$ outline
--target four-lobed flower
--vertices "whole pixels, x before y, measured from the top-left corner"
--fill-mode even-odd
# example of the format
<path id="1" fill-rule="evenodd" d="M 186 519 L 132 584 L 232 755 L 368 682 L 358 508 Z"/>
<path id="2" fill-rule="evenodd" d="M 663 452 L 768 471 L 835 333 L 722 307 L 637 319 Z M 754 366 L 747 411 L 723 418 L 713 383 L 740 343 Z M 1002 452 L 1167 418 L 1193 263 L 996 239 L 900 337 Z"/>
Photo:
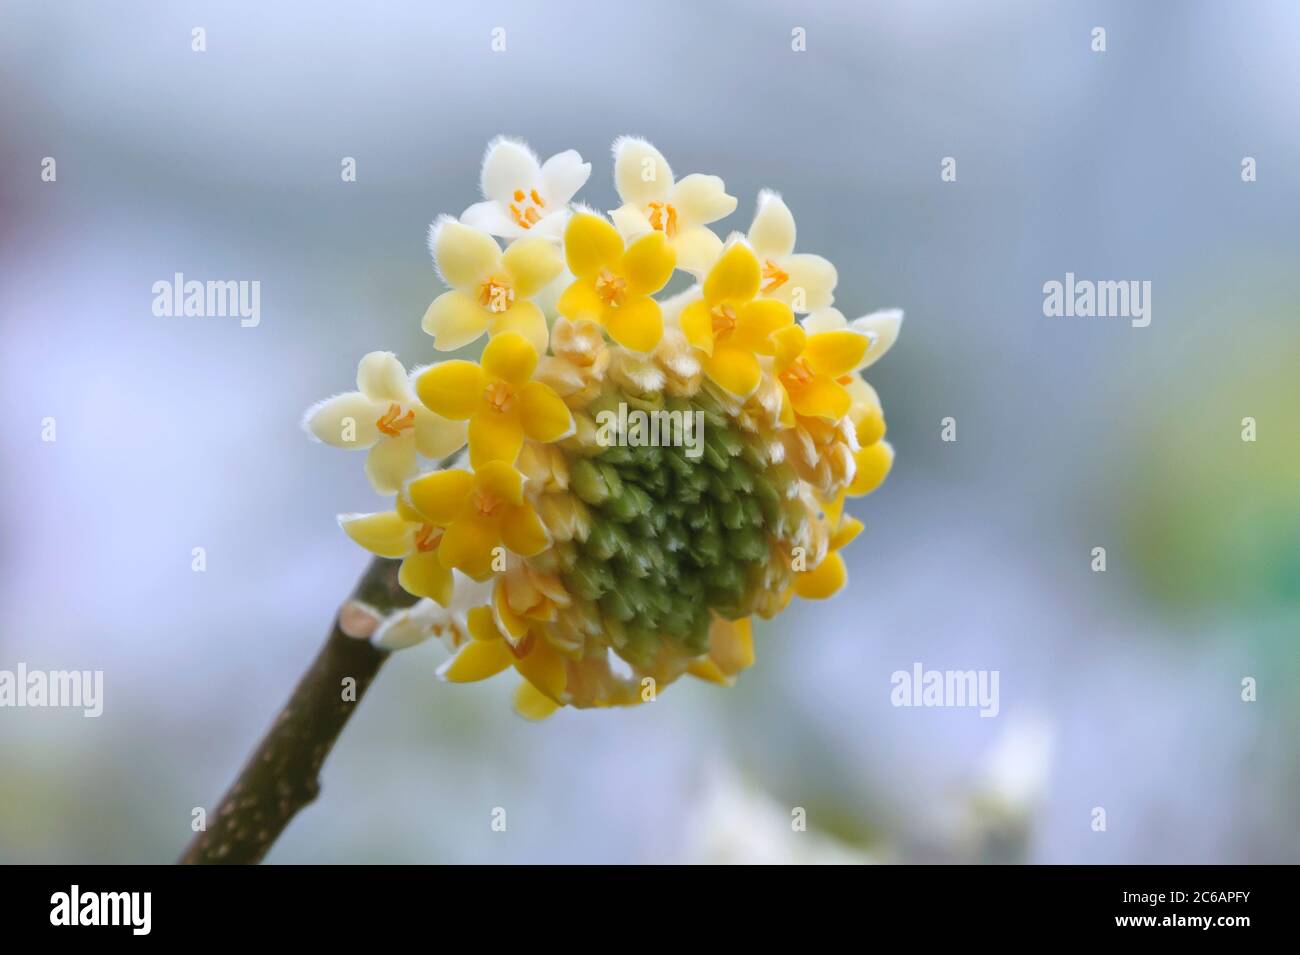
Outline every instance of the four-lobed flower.
<path id="1" fill-rule="evenodd" d="M 373 486 L 380 494 L 395 494 L 405 480 L 415 472 L 418 465 L 417 454 L 433 459 L 443 458 L 464 447 L 467 432 L 463 423 L 449 420 L 431 411 L 418 400 L 405 369 L 392 353 L 377 351 L 365 355 L 357 368 L 357 391 L 340 394 L 313 405 L 304 415 L 303 425 L 310 435 L 326 444 L 347 449 L 368 450 L 365 470 Z"/>
<path id="2" fill-rule="evenodd" d="M 646 140 L 623 136 L 614 145 L 616 187 L 623 204 L 611 213 L 611 217 L 625 237 L 631 239 L 650 231 L 663 234 L 674 251 L 679 268 L 696 273 L 703 272 L 715 261 L 722 247 L 721 240 L 706 225 L 732 214 L 738 201 L 726 193 L 723 180 L 713 175 L 691 174 L 677 181 L 664 156 Z"/>
<path id="3" fill-rule="evenodd" d="M 547 321 L 541 309 L 531 298 L 559 275 L 564 264 L 555 246 L 544 238 L 524 238 L 511 243 L 504 253 L 492 235 L 444 216 L 431 226 L 429 244 L 440 275 L 451 288 L 433 301 L 421 322 L 425 331 L 434 337 L 434 347 L 440 351 L 452 351 L 474 342 L 488 331 L 494 336 L 508 331 L 518 333 L 528 340 L 539 355 L 546 350 L 548 339 Z"/>
<path id="4" fill-rule="evenodd" d="M 591 320 L 602 326 L 616 342 L 633 351 L 649 353 L 659 342 L 663 333 L 663 319 L 660 304 L 651 297 L 666 285 L 674 270 L 675 252 L 662 232 L 649 232 L 626 246 L 624 239 L 610 223 L 594 213 L 580 210 L 570 218 L 564 237 L 567 266 L 576 278 L 560 297 L 557 307 L 559 314 L 571 320 Z"/>

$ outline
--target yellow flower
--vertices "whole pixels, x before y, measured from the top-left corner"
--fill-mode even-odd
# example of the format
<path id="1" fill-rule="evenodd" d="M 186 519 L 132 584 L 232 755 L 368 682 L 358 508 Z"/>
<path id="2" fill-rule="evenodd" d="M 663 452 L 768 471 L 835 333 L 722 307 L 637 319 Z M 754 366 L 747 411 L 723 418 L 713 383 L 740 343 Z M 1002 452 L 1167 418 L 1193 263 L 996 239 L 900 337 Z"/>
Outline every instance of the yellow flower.
<path id="1" fill-rule="evenodd" d="M 465 360 L 449 360 L 430 367 L 417 378 L 416 386 L 421 402 L 448 420 L 469 420 L 468 435 L 471 464 L 476 467 L 494 460 L 514 463 L 526 437 L 546 444 L 572 435 L 575 423 L 567 406 L 549 385 L 531 379 L 540 357 L 522 336 L 506 331 L 492 339 L 484 350 L 481 364 Z"/>
<path id="2" fill-rule="evenodd" d="M 368 354 L 359 363 L 357 375 L 358 391 L 341 394 L 317 403 L 306 412 L 302 426 L 316 439 L 336 447 L 369 450 L 364 468 L 373 486 L 381 494 L 396 494 L 404 481 L 417 471 L 417 453 L 432 459 L 443 458 L 459 450 L 465 444 L 465 425 L 442 417 L 420 405 L 403 366 L 392 353 L 376 351 Z"/>
<path id="3" fill-rule="evenodd" d="M 460 649 L 458 653 L 438 670 L 438 676 L 449 682 L 474 682 L 486 679 L 512 666 L 525 678 L 515 692 L 515 708 L 522 715 L 532 720 L 544 719 L 561 706 L 568 680 L 565 658 L 544 638 L 529 629 L 518 641 L 507 639 L 495 622 L 492 608 L 484 606 L 471 610 L 468 615 L 469 630 L 474 639 Z"/>
<path id="4" fill-rule="evenodd" d="M 818 600 L 830 598 L 847 584 L 847 569 L 840 551 L 859 535 L 863 529 L 863 523 L 843 512 L 844 496 L 843 492 L 830 503 L 824 506 L 824 518 L 830 533 L 826 555 L 814 568 L 794 574 L 793 594 L 805 599 Z"/>
<path id="5" fill-rule="evenodd" d="M 849 412 L 852 402 L 849 391 L 838 379 L 850 374 L 867 350 L 871 341 L 869 335 L 850 329 L 821 332 L 809 336 L 800 325 L 791 325 L 772 335 L 776 346 L 774 369 L 777 381 L 782 389 L 781 424 L 785 427 L 794 427 L 794 415 L 832 420 L 839 419 Z"/>
<path id="6" fill-rule="evenodd" d="M 444 533 L 443 529 L 426 521 L 399 498 L 395 510 L 368 514 L 346 514 L 339 517 L 340 526 L 355 542 L 378 556 L 401 560 L 398 580 L 403 589 L 415 596 L 431 598 L 444 607 L 449 606 L 453 592 L 453 574 L 439 559 L 438 552 Z"/>
<path id="7" fill-rule="evenodd" d="M 688 672 L 700 679 L 726 686 L 734 685 L 736 675 L 753 665 L 755 658 L 752 635 L 752 623 L 748 617 L 733 621 L 715 616 L 710 627 L 709 653 L 692 661 L 688 668 Z"/>
<path id="8" fill-rule="evenodd" d="M 855 469 L 853 477 L 845 492 L 851 496 L 861 496 L 872 492 L 882 484 L 892 467 L 895 452 L 889 442 L 883 440 L 887 428 L 878 396 L 870 385 L 854 373 L 849 380 L 847 388 L 853 402 L 847 415 L 854 427 L 859 447 L 853 454 Z"/>
<path id="9" fill-rule="evenodd" d="M 809 314 L 803 321 L 803 327 L 809 335 L 834 331 L 851 330 L 868 335 L 871 343 L 869 348 L 852 370 L 860 371 L 873 364 L 892 348 L 899 335 L 904 315 L 901 309 L 884 309 L 850 321 L 837 309 L 826 307 Z"/>
<path id="10" fill-rule="evenodd" d="M 760 290 L 760 266 L 751 249 L 742 242 L 734 242 L 722 255 L 704 280 L 701 299 L 689 303 L 680 314 L 680 325 L 689 342 L 703 353 L 702 362 L 706 375 L 717 385 L 736 397 L 745 398 L 757 390 L 763 372 L 757 356 L 773 356 L 776 349 L 772 334 L 794 323 L 793 314 L 789 306 L 777 300 L 756 298 Z"/>
<path id="11" fill-rule="evenodd" d="M 721 240 L 705 225 L 730 215 L 738 201 L 726 193 L 723 180 L 717 176 L 692 174 L 677 180 L 663 155 L 651 143 L 632 137 L 621 137 L 614 145 L 616 187 L 623 204 L 610 215 L 624 236 L 636 236 L 652 230 L 663 235 L 673 249 L 679 268 L 701 274 L 715 261 L 722 247 Z"/>
<path id="12" fill-rule="evenodd" d="M 589 319 L 602 325 L 616 342 L 633 351 L 649 352 L 658 344 L 663 332 L 663 319 L 660 304 L 650 297 L 667 283 L 674 269 L 675 256 L 662 233 L 652 231 L 627 247 L 616 229 L 601 217 L 589 212 L 577 212 L 570 219 L 564 235 L 566 262 L 576 279 L 563 293 L 557 307 L 560 314 L 570 319 Z"/>
<path id="13" fill-rule="evenodd" d="M 480 581 L 490 575 L 500 546 L 522 557 L 536 556 L 547 548 L 551 539 L 532 505 L 523 499 L 524 477 L 510 463 L 491 460 L 474 471 L 448 470 L 430 473 L 413 480 L 406 488 L 407 502 L 424 521 L 445 529 L 437 550 L 440 561 L 448 569 L 455 568 Z"/>
<path id="14" fill-rule="evenodd" d="M 429 307 L 422 321 L 423 329 L 434 337 L 434 348 L 450 352 L 476 340 L 488 331 L 494 336 L 510 330 L 523 335 L 540 355 L 547 347 L 547 325 L 542 310 L 530 299 L 560 274 L 564 265 L 553 243 L 539 237 L 515 240 L 504 252 L 490 235 L 444 216 L 431 226 L 429 244 L 441 277 L 452 289 L 437 298 Z"/>

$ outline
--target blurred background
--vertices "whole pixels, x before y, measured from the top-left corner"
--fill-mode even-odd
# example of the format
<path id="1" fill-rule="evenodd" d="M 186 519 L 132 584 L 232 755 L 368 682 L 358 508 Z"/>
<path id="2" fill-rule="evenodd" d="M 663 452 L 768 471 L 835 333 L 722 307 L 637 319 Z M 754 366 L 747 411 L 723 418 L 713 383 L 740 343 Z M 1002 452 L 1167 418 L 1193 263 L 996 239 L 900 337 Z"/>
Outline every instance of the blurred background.
<path id="1" fill-rule="evenodd" d="M 526 138 L 543 157 L 572 146 L 594 164 L 584 201 L 615 206 L 608 144 L 623 132 L 647 136 L 679 173 L 718 173 L 741 205 L 718 231 L 747 228 L 760 187 L 779 189 L 799 219 L 799 247 L 838 263 L 837 305 L 850 317 L 891 305 L 908 313 L 899 345 L 872 372 L 899 457 L 887 485 L 852 506 L 868 530 L 849 552 L 849 591 L 757 627 L 758 662 L 733 691 L 685 680 L 635 712 L 564 712 L 536 726 L 511 714 L 509 677 L 466 688 L 435 681 L 441 651 L 427 644 L 389 661 L 325 767 L 323 796 L 288 828 L 268 862 L 520 862 L 812 861 L 1293 862 L 1300 860 L 1300 373 L 1300 115 L 1300 8 L 1291 3 L 772 2 L 598 3 L 45 4 L 8 0 L 0 7 L 0 401 L 0 668 L 103 669 L 105 712 L 0 708 L 0 862 L 170 862 L 189 839 L 192 808 L 215 803 L 317 649 L 366 557 L 337 530 L 335 513 L 379 508 L 357 458 L 306 441 L 298 418 L 316 399 L 351 387 L 360 355 L 392 349 L 411 367 L 435 356 L 418 320 L 440 288 L 424 245 L 428 222 L 475 202 L 481 151 L 498 132 Z M 1000 671 L 1000 711 L 893 708 L 889 675 L 912 666 Z M 1044 318 L 1042 285 L 1071 271 L 1081 278 L 1152 282 L 1152 320 Z M 261 320 L 154 317 L 151 285 L 174 275 L 261 281 Z M 957 181 L 940 181 L 942 157 L 957 159 Z M 356 158 L 357 182 L 340 180 L 342 157 Z M 791 832 L 792 809 L 805 809 L 809 832 Z M 508 810 L 507 832 L 490 830 L 493 808 Z M 1258 182 L 1241 181 L 1245 156 L 1257 160 Z M 40 440 L 44 418 L 57 419 L 57 442 Z M 41 181 L 43 158 L 57 159 L 57 181 Z M 1258 441 L 1241 440 L 1245 416 L 1257 419 Z M 207 572 L 190 570 L 196 546 L 207 549 Z M 192 28 L 205 28 L 207 52 L 192 52 Z M 957 441 L 939 440 L 945 417 L 956 419 Z M 1091 51 L 1095 26 L 1106 28 L 1106 53 Z M 493 28 L 505 28 L 506 52 L 491 52 Z"/>

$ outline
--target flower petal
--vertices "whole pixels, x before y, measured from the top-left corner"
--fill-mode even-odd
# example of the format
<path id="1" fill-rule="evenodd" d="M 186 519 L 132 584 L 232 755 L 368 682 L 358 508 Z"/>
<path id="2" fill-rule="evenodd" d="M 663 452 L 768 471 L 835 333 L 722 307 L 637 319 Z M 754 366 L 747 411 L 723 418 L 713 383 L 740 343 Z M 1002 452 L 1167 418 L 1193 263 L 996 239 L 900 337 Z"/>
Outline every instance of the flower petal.
<path id="1" fill-rule="evenodd" d="M 441 351 L 453 351 L 476 340 L 488 329 L 492 319 L 491 313 L 485 310 L 474 297 L 464 291 L 452 290 L 441 295 L 432 302 L 422 319 L 421 325 L 424 331 L 434 337 L 434 348 Z"/>
<path id="2" fill-rule="evenodd" d="M 457 469 L 432 472 L 421 476 L 410 482 L 406 489 L 406 495 L 412 507 L 426 520 L 436 525 L 447 526 L 460 516 L 475 485 L 474 475 L 468 471 Z"/>
<path id="3" fill-rule="evenodd" d="M 475 480 L 478 487 L 514 506 L 520 505 L 523 500 L 523 475 L 509 462 L 490 462 L 476 470 Z"/>
<path id="4" fill-rule="evenodd" d="M 537 442 L 548 443 L 560 440 L 572 434 L 575 428 L 575 422 L 569 409 L 552 388 L 540 381 L 530 381 L 520 392 L 517 399 L 520 407 L 519 418 L 527 437 Z"/>
<path id="5" fill-rule="evenodd" d="M 716 262 L 723 248 L 722 240 L 708 228 L 703 226 L 692 226 L 680 230 L 672 241 L 677 258 L 676 267 L 697 275 L 706 273 Z"/>
<path id="6" fill-rule="evenodd" d="M 839 591 L 847 582 L 847 570 L 842 557 L 838 552 L 829 552 L 817 568 L 794 576 L 794 590 L 799 597 L 812 600 L 827 599 Z"/>
<path id="7" fill-rule="evenodd" d="M 486 641 L 472 640 L 460 649 L 457 655 L 442 665 L 437 672 L 438 677 L 448 682 L 460 683 L 481 681 L 497 674 L 510 667 L 514 659 L 509 647 L 503 640 Z"/>
<path id="8" fill-rule="evenodd" d="M 884 481 L 892 467 L 895 452 L 887 441 L 881 440 L 861 449 L 854 454 L 855 474 L 847 489 L 847 493 L 852 496 L 859 496 L 867 494 L 879 487 Z"/>
<path id="9" fill-rule="evenodd" d="M 848 327 L 848 321 L 840 311 L 832 307 L 826 307 L 813 311 L 804 317 L 801 324 L 810 336 L 821 332 L 841 330 Z"/>
<path id="10" fill-rule="evenodd" d="M 624 253 L 624 242 L 616 229 L 607 221 L 591 212 L 581 211 L 574 214 L 570 219 L 564 233 L 565 257 L 569 269 L 577 278 L 594 278 L 602 269 L 616 267 Z"/>
<path id="11" fill-rule="evenodd" d="M 360 392 L 376 402 L 396 402 L 405 404 L 410 402 L 411 396 L 408 375 L 400 362 L 392 352 L 376 351 L 365 355 L 358 366 L 357 383 Z"/>
<path id="12" fill-rule="evenodd" d="M 614 171 L 616 187 L 620 198 L 625 202 L 643 206 L 652 201 L 665 200 L 669 197 L 674 181 L 672 170 L 663 155 L 652 145 L 643 139 L 632 137 L 620 137 L 613 145 L 615 164 Z"/>
<path id="13" fill-rule="evenodd" d="M 536 355 L 546 353 L 549 341 L 549 331 L 545 316 L 539 306 L 530 300 L 517 301 L 505 312 L 497 316 L 491 325 L 490 332 L 494 339 L 506 333 L 511 333 L 526 340 Z"/>
<path id="14" fill-rule="evenodd" d="M 673 188 L 671 202 L 677 210 L 679 223 L 683 229 L 712 222 L 730 215 L 737 207 L 737 199 L 726 193 L 724 181 L 720 177 L 696 173 L 689 175 L 676 182 Z"/>
<path id="15" fill-rule="evenodd" d="M 810 336 L 805 346 L 804 357 L 815 372 L 835 378 L 850 374 L 859 367 L 872 342 L 871 335 L 855 330 L 824 331 Z"/>
<path id="16" fill-rule="evenodd" d="M 763 190 L 759 193 L 756 213 L 747 234 L 748 239 L 756 254 L 762 258 L 772 258 L 788 256 L 795 249 L 796 229 L 794 217 L 786 204 L 779 194 L 770 190 Z"/>
<path id="17" fill-rule="evenodd" d="M 755 391 L 761 379 L 761 367 L 755 355 L 749 351 L 728 347 L 716 347 L 712 356 L 706 356 L 703 362 L 707 374 L 715 383 L 731 394 L 739 398 L 746 398 Z"/>
<path id="18" fill-rule="evenodd" d="M 628 203 L 610 211 L 609 215 L 614 225 L 621 235 L 626 238 L 637 237 L 645 234 L 654 231 L 649 219 L 640 206 Z"/>
<path id="19" fill-rule="evenodd" d="M 868 367 L 881 357 L 893 346 L 901 330 L 904 313 L 898 309 L 889 309 L 875 312 L 851 322 L 852 328 L 875 335 L 875 340 L 857 369 Z"/>
<path id="20" fill-rule="evenodd" d="M 464 447 L 466 442 L 466 426 L 464 421 L 453 421 L 422 408 L 416 408 L 414 433 L 419 454 L 427 458 L 440 459 L 447 457 Z"/>
<path id="21" fill-rule="evenodd" d="M 368 514 L 345 514 L 338 517 L 340 526 L 351 539 L 368 551 L 382 557 L 395 559 L 405 557 L 414 550 L 416 526 L 405 520 L 395 510 Z"/>
<path id="22" fill-rule="evenodd" d="M 324 400 L 309 408 L 304 416 L 303 427 L 315 438 L 332 446 L 351 449 L 365 449 L 374 444 L 381 436 L 376 423 L 384 411 L 371 400 L 359 392 L 348 392 Z"/>
<path id="23" fill-rule="evenodd" d="M 797 414 L 807 417 L 815 417 L 830 420 L 837 420 L 847 414 L 851 403 L 848 392 L 840 385 L 830 378 L 823 375 L 817 375 L 798 387 L 787 389 L 793 408 Z"/>
<path id="24" fill-rule="evenodd" d="M 751 249 L 743 242 L 733 242 L 723 252 L 706 277 L 703 288 L 704 299 L 711 305 L 726 303 L 740 304 L 751 301 L 758 292 L 761 278 L 759 264 Z"/>
<path id="25" fill-rule="evenodd" d="M 500 530 L 503 542 L 509 550 L 522 557 L 532 557 L 546 550 L 550 544 L 550 537 L 533 507 L 527 504 L 521 504 L 511 508 L 506 518 L 502 521 Z"/>
<path id="26" fill-rule="evenodd" d="M 771 339 L 773 333 L 794 324 L 793 312 L 783 303 L 768 299 L 756 299 L 741 306 L 737 313 L 737 325 L 732 337 L 733 346 L 751 350 L 759 354 L 770 355 L 774 353 L 775 347 Z"/>
<path id="27" fill-rule="evenodd" d="M 382 437 L 369 451 L 365 464 L 365 472 L 375 490 L 384 495 L 393 495 L 398 493 L 407 479 L 417 471 L 417 451 L 414 435 L 407 431 L 396 437 Z"/>
<path id="28" fill-rule="evenodd" d="M 453 594 L 454 580 L 452 571 L 443 566 L 436 551 L 415 552 L 404 560 L 399 569 L 398 582 L 409 593 L 415 596 L 433 599 L 444 608 L 449 605 Z"/>
<path id="29" fill-rule="evenodd" d="M 522 448 L 524 437 L 524 429 L 516 412 L 503 413 L 489 408 L 479 411 L 470 421 L 468 431 L 468 443 L 471 463 L 476 469 L 487 463 L 497 461 L 513 464 Z"/>
<path id="30" fill-rule="evenodd" d="M 430 245 L 439 274 L 450 287 L 467 291 L 475 289 L 500 267 L 501 250 L 495 239 L 484 231 L 467 226 L 449 217 L 441 217 L 430 228 Z"/>
<path id="31" fill-rule="evenodd" d="M 570 149 L 551 156 L 541 167 L 542 194 L 549 206 L 562 206 L 568 203 L 587 181 L 591 172 L 591 164 L 584 162 L 577 151 Z"/>
<path id="32" fill-rule="evenodd" d="M 437 553 L 444 566 L 457 569 L 478 580 L 486 579 L 492 572 L 493 551 L 502 543 L 494 527 L 483 519 L 466 519 L 457 521 L 445 530 Z"/>
<path id="33" fill-rule="evenodd" d="M 516 646 L 526 636 L 530 626 L 529 621 L 518 614 L 509 606 L 504 583 L 505 578 L 498 577 L 493 590 L 492 609 L 495 625 L 505 638 Z"/>
<path id="34" fill-rule="evenodd" d="M 562 315 L 575 321 L 585 319 L 599 322 L 603 314 L 604 304 L 596 293 L 592 281 L 588 279 L 578 279 L 569 285 L 562 294 L 557 304 L 557 311 Z"/>
<path id="35" fill-rule="evenodd" d="M 547 718 L 560 708 L 560 704 L 546 696 L 527 680 L 523 680 L 515 690 L 513 698 L 513 705 L 516 712 L 522 717 L 534 722 L 543 720 Z"/>
<path id="36" fill-rule="evenodd" d="M 688 342 L 708 354 L 712 353 L 714 345 L 711 311 L 707 303 L 702 300 L 695 300 L 684 307 L 679 318 L 679 324 Z"/>
<path id="37" fill-rule="evenodd" d="M 492 378 L 501 379 L 519 388 L 529 381 L 538 362 L 538 353 L 524 337 L 514 332 L 502 332 L 491 339 L 483 353 L 481 362 L 483 371 Z"/>
<path id="38" fill-rule="evenodd" d="M 564 267 L 564 263 L 558 251 L 552 243 L 544 239 L 531 237 L 517 240 L 508 247 L 502 257 L 502 267 L 510 277 L 517 298 L 530 298 L 560 274 Z"/>
<path id="39" fill-rule="evenodd" d="M 837 551 L 841 550 L 853 541 L 864 529 L 863 523 L 852 516 L 843 518 L 830 539 L 828 546 L 830 550 Z"/>
<path id="40" fill-rule="evenodd" d="M 833 291 L 837 283 L 837 273 L 834 265 L 821 256 L 806 254 L 793 254 L 781 260 L 780 266 L 788 275 L 788 279 L 766 296 L 783 302 L 800 312 L 811 312 L 828 307 L 833 300 Z"/>
<path id="41" fill-rule="evenodd" d="M 542 169 L 535 154 L 525 143 L 505 137 L 498 137 L 490 142 L 484 157 L 480 180 L 480 188 L 485 197 L 505 204 L 511 201 L 516 190 L 529 191 L 540 183 Z"/>
<path id="42" fill-rule="evenodd" d="M 662 313 L 658 302 L 647 296 L 631 296 L 618 308 L 605 310 L 605 326 L 614 340 L 630 350 L 643 353 L 651 352 L 663 337 Z"/>
<path id="43" fill-rule="evenodd" d="M 483 368 L 478 364 L 469 360 L 455 359 L 441 362 L 431 366 L 420 374 L 416 381 L 416 389 L 421 402 L 430 410 L 446 419 L 455 420 L 464 420 L 469 418 L 479 406 L 488 383 L 488 378 Z"/>
<path id="44" fill-rule="evenodd" d="M 777 372 L 783 371 L 802 355 L 807 342 L 807 336 L 803 328 L 797 324 L 790 324 L 772 333 L 771 340 L 774 350 L 774 366 Z"/>
<path id="45" fill-rule="evenodd" d="M 489 199 L 472 205 L 465 209 L 459 218 L 462 224 L 488 233 L 492 235 L 507 238 L 514 238 L 527 234 L 506 211 L 502 203 L 494 199 Z"/>
<path id="46" fill-rule="evenodd" d="M 516 662 L 515 667 L 525 678 L 531 684 L 545 696 L 555 701 L 565 692 L 567 681 L 567 669 L 565 659 L 544 637 L 539 637 L 535 642 L 530 652 Z"/>
<path id="47" fill-rule="evenodd" d="M 752 625 L 749 617 L 733 621 L 715 617 L 710 626 L 709 649 L 709 656 L 724 674 L 733 675 L 752 666 L 755 660 L 752 636 Z"/>
<path id="48" fill-rule="evenodd" d="M 634 241 L 623 256 L 622 271 L 628 282 L 628 292 L 633 295 L 651 295 L 664 287 L 672 276 L 676 259 L 675 252 L 662 232 L 652 232 Z"/>

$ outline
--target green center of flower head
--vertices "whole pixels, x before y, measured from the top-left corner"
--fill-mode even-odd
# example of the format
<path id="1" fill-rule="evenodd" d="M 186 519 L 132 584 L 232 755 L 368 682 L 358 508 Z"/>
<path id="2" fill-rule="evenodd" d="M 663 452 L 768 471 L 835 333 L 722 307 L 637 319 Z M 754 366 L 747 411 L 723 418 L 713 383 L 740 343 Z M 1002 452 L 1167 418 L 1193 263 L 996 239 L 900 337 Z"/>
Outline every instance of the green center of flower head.
<path id="1" fill-rule="evenodd" d="M 592 512 L 590 532 L 567 557 L 563 580 L 572 594 L 595 605 L 609 641 L 630 664 L 646 667 L 671 647 L 689 656 L 707 652 L 712 615 L 734 620 L 750 615 L 768 580 L 779 542 L 792 540 L 804 517 L 795 496 L 798 482 L 792 467 L 771 461 L 761 442 L 730 419 L 720 404 L 702 390 L 690 399 L 667 397 L 644 400 L 613 390 L 598 398 L 589 409 L 595 417 L 605 410 L 616 415 L 622 402 L 631 417 L 659 415 L 658 441 L 652 426 L 638 435 L 635 424 L 615 442 L 571 464 L 571 488 Z M 682 442 L 682 429 L 668 427 L 669 421 L 684 422 L 690 415 L 697 430 Z"/>

